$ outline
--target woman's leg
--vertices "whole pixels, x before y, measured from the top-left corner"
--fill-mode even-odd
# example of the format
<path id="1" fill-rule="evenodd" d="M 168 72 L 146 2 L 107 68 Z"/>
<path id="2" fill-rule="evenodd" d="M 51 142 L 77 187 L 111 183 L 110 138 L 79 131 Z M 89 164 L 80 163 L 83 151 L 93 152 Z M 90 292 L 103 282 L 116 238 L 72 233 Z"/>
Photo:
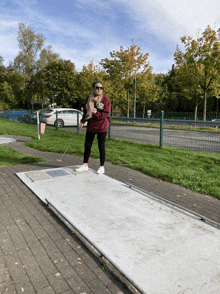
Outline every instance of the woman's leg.
<path id="1" fill-rule="evenodd" d="M 105 156 L 105 144 L 107 132 L 103 133 L 97 133 L 98 144 L 100 155 L 100 166 L 103 166 L 104 168 Z"/>
<path id="2" fill-rule="evenodd" d="M 86 132 L 85 144 L 84 155 L 84 160 L 83 162 L 85 166 L 86 164 L 87 166 L 88 162 L 90 155 L 91 149 L 95 135 L 95 133 Z"/>

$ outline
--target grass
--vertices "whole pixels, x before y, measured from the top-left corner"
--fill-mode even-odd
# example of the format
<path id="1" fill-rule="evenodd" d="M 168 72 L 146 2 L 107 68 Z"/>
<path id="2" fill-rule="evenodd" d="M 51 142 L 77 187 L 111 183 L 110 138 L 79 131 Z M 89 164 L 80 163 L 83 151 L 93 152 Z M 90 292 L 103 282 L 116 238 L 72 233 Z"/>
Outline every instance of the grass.
<path id="1" fill-rule="evenodd" d="M 220 199 L 220 183 L 219 179 L 220 165 L 220 154 L 214 153 L 193 151 L 179 148 L 164 147 L 161 149 L 155 145 L 150 145 L 123 140 L 115 139 L 111 138 L 106 141 L 106 160 L 116 165 L 122 165 L 142 172 L 152 177 L 185 187 L 194 191 L 214 196 L 216 198 Z M 26 145 L 39 150 L 55 152 L 63 154 L 65 150 L 74 136 L 75 132 L 60 130 L 56 131 L 55 128 L 46 127 L 45 134 L 41 135 L 41 140 L 37 139 L 37 130 L 36 126 L 23 124 L 16 122 L 0 120 L 0 134 L 5 134 L 29 136 L 34 139 L 27 143 Z M 84 147 L 85 133 L 79 133 L 70 146 L 66 153 L 74 156 L 83 157 Z M 99 154 L 96 139 L 91 150 L 91 157 L 95 158 L 99 158 Z"/>
<path id="2" fill-rule="evenodd" d="M 26 155 L 16 151 L 14 149 L 4 146 L 0 146 L 0 152 L 1 156 L 0 161 L 0 167 L 10 166 L 15 165 L 25 164 L 37 162 L 42 162 L 47 160 L 43 158 L 41 158 L 35 157 Z"/>

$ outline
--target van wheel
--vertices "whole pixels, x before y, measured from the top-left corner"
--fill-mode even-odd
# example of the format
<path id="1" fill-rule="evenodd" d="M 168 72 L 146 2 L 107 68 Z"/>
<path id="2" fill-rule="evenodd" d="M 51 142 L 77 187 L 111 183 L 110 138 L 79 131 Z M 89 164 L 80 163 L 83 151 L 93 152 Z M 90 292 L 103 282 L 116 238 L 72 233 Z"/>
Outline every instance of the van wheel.
<path id="1" fill-rule="evenodd" d="M 55 127 L 57 124 L 58 128 L 62 128 L 64 125 L 64 123 L 62 119 L 59 119 L 54 122 Z"/>

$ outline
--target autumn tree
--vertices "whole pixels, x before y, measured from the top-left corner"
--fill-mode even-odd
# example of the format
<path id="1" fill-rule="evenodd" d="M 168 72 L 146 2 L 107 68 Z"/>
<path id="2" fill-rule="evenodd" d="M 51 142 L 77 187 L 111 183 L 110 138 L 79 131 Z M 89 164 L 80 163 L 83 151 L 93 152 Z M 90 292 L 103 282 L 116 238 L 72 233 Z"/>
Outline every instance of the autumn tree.
<path id="1" fill-rule="evenodd" d="M 92 93 L 93 89 L 92 90 L 92 85 L 95 81 L 100 80 L 104 83 L 105 73 L 97 64 L 96 66 L 92 60 L 87 66 L 85 65 L 83 66 L 82 71 L 77 73 L 76 76 L 76 88 L 74 93 L 76 101 L 76 106 L 77 108 L 81 108 L 84 104 L 86 97 Z"/>
<path id="2" fill-rule="evenodd" d="M 213 96 L 219 97 L 220 91 L 220 29 L 216 31 L 212 30 L 209 25 L 202 34 L 201 34 L 195 39 L 189 36 L 180 38 L 185 48 L 185 52 L 182 52 L 178 47 L 174 55 L 175 60 L 177 69 L 185 69 L 185 75 L 182 75 L 184 79 L 188 73 L 192 81 L 193 85 L 194 93 L 196 88 L 197 93 L 202 92 L 203 98 L 203 119 L 205 122 L 206 118 L 207 98 Z"/>
<path id="3" fill-rule="evenodd" d="M 176 75 L 172 78 L 172 82 L 174 89 L 177 89 L 179 93 L 179 99 L 181 99 L 181 101 L 185 101 L 186 104 L 188 102 L 186 101 L 191 101 L 194 106 L 194 119 L 197 120 L 198 108 L 201 103 L 202 103 L 203 99 L 203 93 L 202 89 L 199 85 L 198 87 L 197 77 L 194 73 L 193 68 L 189 67 L 187 63 L 184 64 L 178 68 Z"/>
<path id="4" fill-rule="evenodd" d="M 133 44 L 125 50 L 122 45 L 120 47 L 120 51 L 116 51 L 110 52 L 111 59 L 106 58 L 102 59 L 100 63 L 107 73 L 112 81 L 119 85 L 120 83 L 126 89 L 127 93 L 127 117 L 129 117 L 129 108 L 131 107 L 131 103 L 129 98 L 129 94 L 135 78 L 138 78 L 141 72 L 145 72 L 149 66 L 147 59 L 149 55 L 148 53 L 144 54 L 140 52 L 140 48 Z"/>
<path id="5" fill-rule="evenodd" d="M 155 78 L 153 74 L 152 74 L 150 70 L 147 71 L 141 74 L 137 80 L 137 102 L 138 108 L 142 110 L 142 115 L 143 119 L 145 117 L 146 107 L 150 107 L 153 104 L 159 99 L 160 87 L 157 86 L 155 82 Z"/>

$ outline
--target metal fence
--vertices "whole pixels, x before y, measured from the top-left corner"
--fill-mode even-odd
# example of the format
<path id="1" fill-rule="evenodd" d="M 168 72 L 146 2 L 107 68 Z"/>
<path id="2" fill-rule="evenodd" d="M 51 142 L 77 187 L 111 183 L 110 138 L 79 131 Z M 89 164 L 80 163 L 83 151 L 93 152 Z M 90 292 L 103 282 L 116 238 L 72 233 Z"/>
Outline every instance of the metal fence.
<path id="1" fill-rule="evenodd" d="M 164 118 L 166 119 L 187 120 L 195 120 L 195 114 L 194 112 L 164 112 Z M 160 119 L 161 115 L 161 111 L 157 112 L 153 111 L 150 111 L 151 114 L 149 118 L 147 111 L 144 113 L 140 112 L 136 112 L 136 118 L 140 118 L 144 119 L 148 118 L 155 119 Z M 218 111 L 215 111 L 211 112 L 207 112 L 206 115 L 206 120 L 208 121 L 212 121 L 212 119 L 220 119 L 220 112 Z M 122 117 L 124 116 L 120 113 L 122 112 L 113 111 L 113 117 Z M 197 114 L 197 118 L 196 120 L 203 120 L 203 112 L 198 112 Z M 133 111 L 129 111 L 129 118 L 134 118 L 134 113 Z"/>
<path id="2" fill-rule="evenodd" d="M 183 120 L 177 120 L 165 119 L 163 111 L 162 110 L 160 119 L 154 119 L 152 118 L 148 119 L 117 117 L 112 117 L 111 133 L 111 137 L 124 139 L 132 141 L 158 145 L 161 148 L 165 146 L 180 148 L 184 148 L 197 151 L 220 153 L 220 121 L 213 121 L 215 122 L 207 121 Z M 116 125 L 121 122 L 127 123 L 125 125 Z M 182 126 L 187 126 L 188 128 L 184 130 Z M 147 127 L 141 127 L 141 125 L 146 124 Z M 135 122 L 136 126 L 131 124 Z"/>
<path id="3" fill-rule="evenodd" d="M 165 146 L 180 148 L 184 148 L 198 151 L 220 153 L 220 121 L 214 121 L 190 120 L 166 119 L 166 114 L 162 111 L 159 118 L 150 117 L 152 118 L 138 118 L 114 117 L 110 117 L 110 124 L 108 137 L 123 139 L 132 141 L 158 145 L 161 148 Z M 0 118 L 16 120 L 22 123 L 37 125 L 37 113 L 25 110 L 13 110 L 9 111 L 0 111 Z M 57 111 L 56 116 L 56 123 L 52 124 L 58 131 L 59 127 L 59 114 Z M 43 116 L 43 111 L 39 111 L 39 122 L 43 122 L 42 118 Z M 77 124 L 75 129 L 79 132 L 79 116 L 77 119 Z M 183 126 L 188 126 L 187 130 L 183 130 Z M 135 122 L 135 126 L 130 125 Z M 146 124 L 147 127 L 140 126 Z M 125 124 L 118 125 L 123 122 Z"/>

